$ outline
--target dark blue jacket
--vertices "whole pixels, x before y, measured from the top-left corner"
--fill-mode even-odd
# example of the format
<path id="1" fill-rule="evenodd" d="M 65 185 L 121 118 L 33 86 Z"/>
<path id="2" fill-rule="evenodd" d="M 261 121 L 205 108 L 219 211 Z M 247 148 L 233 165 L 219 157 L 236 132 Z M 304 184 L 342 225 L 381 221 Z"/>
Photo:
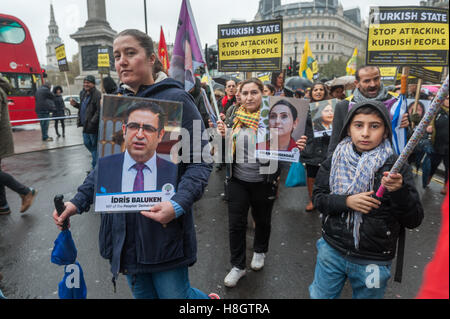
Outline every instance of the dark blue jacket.
<path id="1" fill-rule="evenodd" d="M 208 140 L 201 141 L 201 150 L 194 148 L 193 140 L 194 134 L 193 130 L 195 119 L 202 131 L 194 135 L 199 136 L 205 129 L 200 115 L 190 95 L 184 91 L 182 84 L 171 79 L 167 79 L 151 86 L 142 86 L 136 95 L 126 89 L 120 88 L 119 94 L 130 96 L 143 97 L 162 100 L 183 102 L 183 112 L 182 127 L 190 133 L 190 161 L 178 164 L 177 191 L 172 200 L 179 204 L 184 210 L 185 214 L 164 227 L 138 214 L 103 214 L 99 237 L 99 244 L 102 256 L 110 260 L 112 273 L 116 278 L 119 272 L 131 274 L 166 271 L 184 266 L 192 266 L 196 261 L 197 248 L 192 205 L 201 198 L 208 181 L 212 168 L 212 164 L 206 164 L 203 158 L 200 163 L 193 162 L 194 150 L 201 155 L 203 148 L 207 146 Z M 78 192 L 71 201 L 81 213 L 89 210 L 94 198 L 96 172 L 98 167 L 88 176 L 83 184 L 78 188 Z M 135 240 L 130 240 L 129 236 L 134 236 Z M 133 221 L 131 216 L 135 216 L 137 220 Z"/>

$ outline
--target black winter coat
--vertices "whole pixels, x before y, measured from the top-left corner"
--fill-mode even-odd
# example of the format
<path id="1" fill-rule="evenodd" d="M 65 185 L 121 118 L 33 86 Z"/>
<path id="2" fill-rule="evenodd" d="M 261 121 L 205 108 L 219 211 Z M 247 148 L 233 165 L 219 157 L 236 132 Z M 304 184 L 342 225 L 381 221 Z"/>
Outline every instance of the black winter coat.
<path id="1" fill-rule="evenodd" d="M 449 114 L 442 109 L 438 113 L 434 121 L 435 130 L 434 143 L 434 152 L 438 154 L 444 155 L 449 153 Z"/>
<path id="2" fill-rule="evenodd" d="M 40 86 L 42 87 L 38 88 L 35 95 L 36 103 L 35 109 L 36 113 L 45 112 L 53 112 L 55 111 L 55 107 L 54 96 L 50 90 L 51 89 L 46 86 Z"/>
<path id="3" fill-rule="evenodd" d="M 321 137 L 315 138 L 313 128 L 311 116 L 310 111 L 308 111 L 308 115 L 306 123 L 305 131 L 305 135 L 308 137 L 307 142 L 305 149 L 301 153 L 301 162 L 310 165 L 315 166 L 319 166 L 327 157 L 328 151 L 328 147 L 330 140 L 330 136 L 326 135 Z"/>
<path id="4" fill-rule="evenodd" d="M 351 211 L 346 204 L 347 195 L 331 195 L 329 182 L 332 157 L 328 157 L 321 167 L 316 178 L 313 194 L 314 206 L 323 214 L 322 223 L 322 234 L 324 239 L 334 248 L 344 255 L 361 259 L 384 261 L 392 260 L 396 253 L 396 245 L 401 227 L 412 229 L 418 227 L 421 223 L 424 217 L 422 205 L 414 181 L 410 166 L 405 164 L 399 173 L 403 176 L 403 187 L 397 191 L 392 193 L 386 191 L 383 198 L 379 199 L 382 203 L 379 209 L 374 209 L 368 214 L 363 214 L 363 219 L 360 229 L 360 248 L 356 250 L 353 237 L 353 223 L 347 224 L 347 217 Z M 383 173 L 390 170 L 394 164 L 397 156 L 393 155 L 386 162 L 375 175 L 374 190 L 376 192 L 381 184 Z"/>
<path id="5" fill-rule="evenodd" d="M 76 103 L 75 107 L 79 110 L 78 114 L 77 127 L 83 127 L 83 133 L 92 134 L 98 134 L 100 112 L 101 92 L 95 88 L 93 88 L 90 93 L 91 94 L 91 98 L 87 106 L 86 111 L 85 120 L 83 124 L 81 121 L 81 103 Z M 80 101 L 83 101 L 87 94 L 85 90 L 80 91 Z"/>
<path id="6" fill-rule="evenodd" d="M 54 117 L 63 117 L 65 114 L 65 106 L 64 101 L 62 96 L 59 95 L 54 97 L 55 108 L 55 112 L 53 114 Z"/>

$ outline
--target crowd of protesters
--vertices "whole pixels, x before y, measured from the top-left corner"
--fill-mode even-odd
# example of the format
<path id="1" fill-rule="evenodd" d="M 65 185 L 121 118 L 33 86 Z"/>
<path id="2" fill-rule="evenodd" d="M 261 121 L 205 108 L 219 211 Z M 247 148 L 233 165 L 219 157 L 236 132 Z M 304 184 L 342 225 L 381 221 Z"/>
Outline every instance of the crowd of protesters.
<path id="1" fill-rule="evenodd" d="M 404 228 L 417 228 L 423 220 L 423 209 L 413 178 L 413 173 L 409 165 L 405 165 L 399 173 L 390 177 L 388 173 L 396 160 L 391 143 L 393 129 L 389 108 L 398 97 L 381 83 L 380 71 L 377 67 L 363 66 L 356 71 L 354 91 L 347 98 L 344 86 L 328 87 L 323 81 L 294 91 L 285 87 L 285 76 L 283 72 L 273 74 L 271 82 L 264 83 L 255 78 L 243 81 L 227 80 L 223 90 L 217 89 L 213 92 L 219 112 L 215 127 L 206 109 L 201 89 L 211 96 L 210 87 L 196 78 L 194 89 L 185 93 L 182 84 L 169 78 L 156 57 L 150 37 L 137 30 L 125 30 L 116 37 L 114 43 L 114 56 L 117 70 L 126 69 L 120 80 L 120 85 L 110 90 L 121 95 L 183 102 L 183 127 L 192 132 L 192 120 L 202 121 L 202 131 L 209 127 L 223 139 L 221 157 L 216 166 L 218 170 L 227 168 L 222 198 L 228 202 L 228 229 L 231 269 L 224 277 L 225 287 L 235 287 L 246 272 L 246 234 L 249 211 L 254 221 L 255 234 L 250 268 L 257 272 L 264 267 L 269 249 L 272 209 L 277 197 L 282 165 L 274 172 L 260 174 L 263 163 L 249 161 L 254 156 L 248 144 L 238 146 L 237 142 L 243 131 L 257 134 L 263 96 L 286 96 L 305 99 L 310 103 L 338 99 L 332 122 L 326 124 L 332 131 L 332 135 L 314 136 L 312 114 L 308 111 L 304 136 L 293 143 L 301 152 L 300 161 L 306 166 L 308 202 L 303 209 L 307 212 L 320 212 L 322 220 L 322 236 L 317 243 L 318 251 L 314 279 L 309 288 L 311 298 L 338 298 L 347 279 L 352 286 L 354 298 L 383 298 L 391 272 L 392 261 L 397 255 L 397 241 L 404 236 Z M 190 286 L 188 267 L 194 264 L 197 258 L 192 204 L 201 198 L 212 169 L 211 165 L 204 162 L 198 164 L 180 164 L 180 189 L 169 205 L 159 207 L 159 217 L 150 213 L 137 215 L 129 214 L 123 220 L 102 214 L 102 225 L 108 225 L 110 231 L 121 229 L 115 241 L 101 242 L 103 250 L 107 249 L 115 282 L 119 273 L 125 273 L 134 298 L 218 298 L 215 294 L 208 295 Z M 97 158 L 96 149 L 101 93 L 95 89 L 95 78 L 89 75 L 85 80 L 80 103 L 72 101 L 72 105 L 80 109 L 79 124 L 83 129 L 85 144 L 92 155 L 92 170 L 61 216 L 53 212 L 54 223 L 60 228 L 69 217 L 88 211 L 92 202 Z M 444 161 L 446 182 L 448 177 L 448 96 L 441 110 L 427 130 L 428 149 L 415 157 L 416 167 L 422 167 L 422 162 L 431 164 L 424 186 L 426 188 L 441 162 Z M 186 237 L 183 257 L 161 260 L 152 265 L 139 262 L 136 255 L 139 247 L 144 255 L 167 244 L 167 239 L 162 236 L 152 243 L 144 242 L 137 244 L 138 234 L 155 229 L 155 224 L 146 223 L 150 220 L 166 225 L 174 221 L 183 226 L 172 240 L 177 246 L 177 238 Z M 40 118 L 48 118 L 50 112 L 60 115 L 62 87 L 55 87 L 52 95 L 48 82 L 38 93 L 43 99 L 38 114 Z M 368 265 L 378 267 L 380 275 L 380 285 L 375 289 L 367 287 L 365 273 Z M 401 127 L 414 131 L 414 114 L 404 114 Z M 29 208 L 36 193 L 31 187 L 22 192 Z M 388 190 L 383 200 L 376 198 L 373 193 L 381 184 Z M 48 123 L 41 121 L 42 141 L 48 141 Z M 236 149 L 242 147 L 245 162 L 236 162 Z M 141 126 L 131 138 L 146 138 Z M 126 53 L 132 47 L 136 53 L 132 58 Z M 5 202 L 0 209 L 10 212 Z M 423 116 L 424 109 L 419 107 L 418 116 Z M 62 136 L 65 137 L 65 126 L 62 120 Z M 129 110 L 131 118 L 137 110 Z M 448 188 L 444 187 L 441 193 L 445 195 Z M 224 147 L 227 142 L 232 143 L 229 148 Z M 45 102 L 50 96 L 53 103 Z M 59 138 L 58 125 L 54 125 Z M 227 155 L 225 149 L 233 150 Z M 168 287 L 176 287 L 172 292 Z"/>

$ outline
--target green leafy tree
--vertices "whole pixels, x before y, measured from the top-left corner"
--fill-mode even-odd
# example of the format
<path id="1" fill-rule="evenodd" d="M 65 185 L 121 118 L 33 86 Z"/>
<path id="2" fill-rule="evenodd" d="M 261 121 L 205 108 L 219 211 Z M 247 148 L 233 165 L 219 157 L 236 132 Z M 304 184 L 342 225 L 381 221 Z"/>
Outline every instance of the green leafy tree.
<path id="1" fill-rule="evenodd" d="M 331 79 L 342 76 L 346 75 L 346 67 L 347 61 L 340 57 L 340 58 L 336 60 L 332 60 L 325 64 L 319 65 L 319 70 L 320 78 L 324 78 Z"/>

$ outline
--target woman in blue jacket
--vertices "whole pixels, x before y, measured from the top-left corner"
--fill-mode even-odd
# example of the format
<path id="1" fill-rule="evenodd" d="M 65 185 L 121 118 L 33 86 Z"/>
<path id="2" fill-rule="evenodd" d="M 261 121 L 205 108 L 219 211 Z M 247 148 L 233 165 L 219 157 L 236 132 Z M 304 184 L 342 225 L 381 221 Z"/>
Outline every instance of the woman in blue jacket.
<path id="1" fill-rule="evenodd" d="M 184 161 L 178 165 L 178 183 L 177 192 L 170 202 L 163 203 L 162 208 L 157 214 L 142 212 L 130 219 L 129 214 L 103 214 L 102 219 L 99 240 L 101 255 L 110 261 L 114 283 L 120 273 L 126 275 L 130 287 L 135 298 L 153 299 L 158 298 L 183 299 L 192 299 L 209 298 L 206 294 L 190 286 L 187 269 L 196 262 L 197 247 L 192 208 L 194 202 L 201 198 L 208 181 L 212 166 L 204 162 L 200 154 L 194 154 L 193 139 L 194 120 L 198 123 L 203 135 L 204 124 L 191 96 L 184 89 L 183 84 L 168 78 L 156 84 L 152 74 L 156 58 L 151 37 L 140 31 L 129 29 L 118 34 L 113 45 L 115 65 L 121 83 L 118 93 L 123 95 L 181 102 L 183 106 L 182 127 L 190 133 L 190 161 Z M 61 227 L 65 219 L 73 215 L 88 211 L 93 201 L 96 168 L 87 178 L 73 199 L 66 204 L 66 210 L 59 218 L 55 211 L 53 216 L 57 225 Z M 162 238 L 149 242 L 144 235 L 152 232 L 152 227 L 159 227 L 167 224 L 167 232 L 162 232 Z M 207 146 L 207 141 L 202 141 L 202 149 Z M 170 223 L 175 223 L 175 227 L 169 226 Z M 197 162 L 192 159 L 202 159 Z M 164 251 L 164 254 L 154 253 Z M 208 296 L 214 298 L 218 295 Z"/>

